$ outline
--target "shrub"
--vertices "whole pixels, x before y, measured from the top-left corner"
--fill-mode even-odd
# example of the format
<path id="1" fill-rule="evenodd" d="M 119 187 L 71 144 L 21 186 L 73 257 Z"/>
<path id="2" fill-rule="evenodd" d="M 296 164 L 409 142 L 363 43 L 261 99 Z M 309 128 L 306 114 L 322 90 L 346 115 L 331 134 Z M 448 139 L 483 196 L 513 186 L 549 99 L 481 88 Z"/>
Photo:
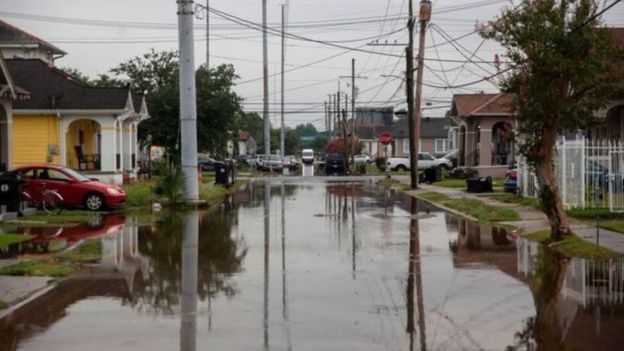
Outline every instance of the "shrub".
<path id="1" fill-rule="evenodd" d="M 386 163 L 386 158 L 384 157 L 378 157 L 375 161 L 376 167 L 381 171 L 385 171 Z"/>
<path id="2" fill-rule="evenodd" d="M 365 175 L 367 170 L 366 169 L 366 163 L 359 163 L 355 165 L 355 170 L 357 174 L 361 175 Z"/>
<path id="3" fill-rule="evenodd" d="M 149 206 L 155 199 L 152 187 L 152 183 L 145 181 L 140 181 L 130 184 L 124 185 L 124 190 L 126 194 L 126 205 L 130 207 L 142 207 Z"/>
<path id="4" fill-rule="evenodd" d="M 166 197 L 168 201 L 173 202 L 179 201 L 182 197 L 183 191 L 183 174 L 181 168 L 177 165 L 163 163 L 159 165 L 157 170 L 159 175 L 156 179 L 155 193 Z"/>

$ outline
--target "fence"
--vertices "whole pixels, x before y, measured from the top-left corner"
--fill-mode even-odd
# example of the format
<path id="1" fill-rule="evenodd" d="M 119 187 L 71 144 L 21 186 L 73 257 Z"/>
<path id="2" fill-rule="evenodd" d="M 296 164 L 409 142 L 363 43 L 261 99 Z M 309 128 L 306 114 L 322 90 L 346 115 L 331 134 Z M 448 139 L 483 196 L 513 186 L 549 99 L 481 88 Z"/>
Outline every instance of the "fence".
<path id="1" fill-rule="evenodd" d="M 624 144 L 620 142 L 602 141 L 590 141 L 586 139 L 579 140 L 563 140 L 557 143 L 554 161 L 555 170 L 561 196 L 564 206 L 568 208 L 576 207 L 581 208 L 607 208 L 612 211 L 624 211 Z M 519 161 L 519 183 L 522 195 L 529 197 L 537 197 L 539 190 L 538 184 L 535 176 L 523 161 Z"/>

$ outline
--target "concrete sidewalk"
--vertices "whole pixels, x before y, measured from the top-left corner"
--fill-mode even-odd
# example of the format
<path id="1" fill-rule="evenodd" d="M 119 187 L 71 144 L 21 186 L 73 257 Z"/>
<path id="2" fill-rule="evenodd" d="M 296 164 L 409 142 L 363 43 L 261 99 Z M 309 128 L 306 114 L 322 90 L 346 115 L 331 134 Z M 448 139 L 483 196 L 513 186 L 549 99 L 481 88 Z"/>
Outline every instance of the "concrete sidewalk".
<path id="1" fill-rule="evenodd" d="M 500 222 L 503 224 L 509 224 L 526 233 L 549 229 L 549 224 L 547 216 L 541 211 L 531 207 L 497 201 L 492 195 L 496 193 L 484 193 L 478 194 L 465 192 L 462 188 L 454 188 L 442 187 L 429 184 L 419 184 L 419 190 L 411 191 L 406 191 L 415 197 L 420 192 L 427 192 L 431 191 L 443 194 L 451 198 L 462 198 L 477 199 L 486 204 L 497 207 L 506 207 L 514 210 L 520 215 L 520 220 L 511 222 Z M 594 224 L 588 221 L 582 221 L 572 220 L 571 227 L 572 231 L 580 237 L 592 243 L 599 243 L 600 246 L 624 255 L 624 234 L 601 228 L 598 235 Z M 409 178 L 401 181 L 409 182 Z"/>

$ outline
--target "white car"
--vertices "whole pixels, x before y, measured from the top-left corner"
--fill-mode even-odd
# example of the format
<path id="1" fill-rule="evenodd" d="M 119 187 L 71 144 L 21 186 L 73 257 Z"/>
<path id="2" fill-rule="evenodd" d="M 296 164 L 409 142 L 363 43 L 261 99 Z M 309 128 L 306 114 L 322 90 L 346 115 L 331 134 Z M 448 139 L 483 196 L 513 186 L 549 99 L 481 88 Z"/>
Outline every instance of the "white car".
<path id="1" fill-rule="evenodd" d="M 303 149 L 302 152 L 302 162 L 305 164 L 313 164 L 315 160 L 314 154 L 314 150 L 312 149 Z"/>
<path id="2" fill-rule="evenodd" d="M 419 153 L 418 166 L 419 169 L 425 169 L 439 167 L 449 168 L 448 169 L 452 168 L 452 162 L 443 158 L 437 159 L 429 153 Z M 399 171 L 404 171 L 410 169 L 410 157 L 406 158 L 389 158 L 387 161 L 387 166 L 390 170 Z"/>
<path id="3" fill-rule="evenodd" d="M 370 163 L 370 156 L 362 154 L 363 155 L 358 155 L 354 156 L 354 163 Z"/>

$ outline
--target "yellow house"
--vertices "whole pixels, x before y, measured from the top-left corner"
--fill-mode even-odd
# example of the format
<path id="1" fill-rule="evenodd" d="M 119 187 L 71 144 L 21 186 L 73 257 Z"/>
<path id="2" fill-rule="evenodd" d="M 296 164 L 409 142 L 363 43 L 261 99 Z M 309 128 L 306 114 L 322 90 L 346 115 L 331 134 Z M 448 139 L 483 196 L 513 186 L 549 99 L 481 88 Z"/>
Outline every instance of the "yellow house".
<path id="1" fill-rule="evenodd" d="M 0 52 L 6 59 L 2 67 L 5 79 L 0 81 L 0 127 L 0 171 L 3 167 L 9 169 L 22 165 L 36 163 L 52 163 L 70 167 L 106 181 L 120 183 L 126 178 L 134 178 L 138 170 L 137 159 L 138 148 L 137 135 L 138 123 L 149 117 L 143 96 L 132 93 L 128 88 L 94 88 L 55 68 L 54 61 L 66 54 L 63 50 L 0 19 Z"/>
<path id="2" fill-rule="evenodd" d="M 18 83 L 31 93 L 30 99 L 15 101 L 13 105 L 13 116 L 11 132 L 12 149 L 10 167 L 36 163 L 53 163 L 73 168 L 108 182 L 122 183 L 124 178 L 134 178 L 138 170 L 137 158 L 138 150 L 137 133 L 138 123 L 149 117 L 144 97 L 134 94 L 127 88 L 96 88 L 88 86 L 71 76 L 49 65 L 40 59 L 7 59 L 6 63 L 10 73 Z"/>

